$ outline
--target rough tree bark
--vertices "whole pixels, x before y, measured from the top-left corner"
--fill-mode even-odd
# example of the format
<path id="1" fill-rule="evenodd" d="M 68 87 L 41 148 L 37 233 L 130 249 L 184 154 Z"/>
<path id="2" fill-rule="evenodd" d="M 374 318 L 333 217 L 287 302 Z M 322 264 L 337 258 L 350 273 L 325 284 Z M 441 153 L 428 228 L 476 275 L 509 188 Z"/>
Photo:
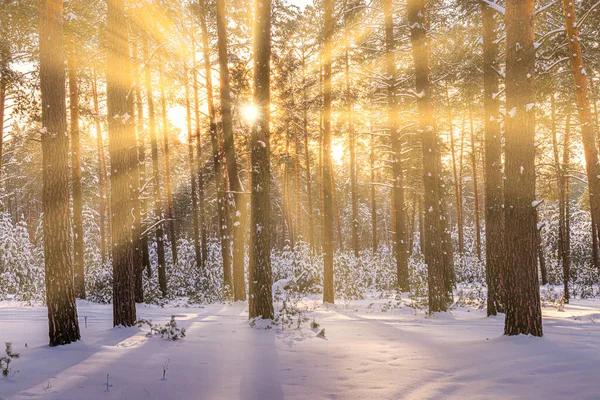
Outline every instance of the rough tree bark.
<path id="1" fill-rule="evenodd" d="M 499 64 L 498 25 L 492 8 L 482 2 L 483 36 L 484 109 L 485 187 L 485 195 L 486 253 L 486 281 L 488 288 L 487 311 L 488 316 L 494 315 L 503 310 L 503 285 L 504 251 L 503 247 L 504 237 L 503 181 L 502 162 L 502 142 L 500 120 L 499 80 L 498 76 Z"/>
<path id="2" fill-rule="evenodd" d="M 199 220 L 201 253 L 202 257 L 202 264 L 201 269 L 204 270 L 207 262 L 208 254 L 206 218 L 205 205 L 205 192 L 204 187 L 203 164 L 201 133 L 200 110 L 199 93 L 196 52 L 195 30 L 192 34 L 192 70 L 194 98 L 195 136 L 196 144 L 196 165 L 198 184 Z"/>
<path id="3" fill-rule="evenodd" d="M 482 260 L 481 237 L 480 212 L 479 189 L 478 185 L 477 152 L 475 140 L 475 132 L 472 109 L 470 109 L 469 113 L 471 148 L 471 160 L 473 184 L 474 202 L 474 214 L 475 236 L 475 252 L 479 261 Z"/>
<path id="4" fill-rule="evenodd" d="M 575 2 L 571 0 L 563 0 L 563 9 L 566 21 L 566 25 L 571 66 L 574 78 L 576 99 L 581 130 L 582 141 L 584 149 L 588 182 L 592 218 L 595 228 L 596 236 L 600 231 L 600 169 L 597 146 L 594 128 L 594 123 L 591 108 L 588 77 L 583 60 L 575 7 Z"/>
<path id="5" fill-rule="evenodd" d="M 225 178 L 223 164 L 223 153 L 217 129 L 216 116 L 213 93 L 212 71 L 208 32 L 206 21 L 206 9 L 205 0 L 200 0 L 200 23 L 202 34 L 203 53 L 205 74 L 205 82 L 206 88 L 209 119 L 209 127 L 211 143 L 213 162 L 215 174 L 215 182 L 217 193 L 217 203 L 219 223 L 219 232 L 224 270 L 231 270 L 231 243 L 228 235 L 227 220 L 228 211 L 227 208 L 227 200 L 225 190 Z"/>
<path id="6" fill-rule="evenodd" d="M 417 101 L 423 152 L 424 177 L 425 243 L 424 254 L 428 269 L 429 295 L 429 308 L 430 312 L 446 311 L 452 298 L 453 267 L 452 262 L 452 254 L 443 194 L 439 148 L 431 87 L 431 80 L 430 71 L 425 0 L 408 0 L 408 16 L 415 67 Z"/>
<path id="7" fill-rule="evenodd" d="M 134 236 L 133 226 L 135 222 L 132 217 L 133 197 L 138 195 L 135 170 L 137 170 L 137 157 L 132 156 L 136 147 L 136 140 L 132 117 L 133 111 L 133 99 L 130 93 L 131 85 L 129 53 L 129 42 L 124 0 L 112 0 L 107 3 L 108 16 L 107 21 L 107 97 L 110 159 L 111 163 L 111 201 L 113 272 L 113 322 L 115 326 L 133 326 L 136 321 L 134 263 L 135 242 L 138 238 Z"/>
<path id="8" fill-rule="evenodd" d="M 354 105 L 352 95 L 350 72 L 350 39 L 348 23 L 351 11 L 345 10 L 344 21 L 344 58 L 345 68 L 344 73 L 346 89 L 345 98 L 346 96 L 346 115 L 348 126 L 348 139 L 350 163 L 351 204 L 352 212 L 352 247 L 355 257 L 359 257 L 360 246 L 359 239 L 359 228 L 358 195 L 358 189 L 356 163 L 356 142 L 354 120 Z M 345 1 L 344 8 L 348 5 Z"/>
<path id="9" fill-rule="evenodd" d="M 302 64 L 303 78 L 302 82 L 303 88 L 303 96 L 302 100 L 303 114 L 303 129 L 305 142 L 304 145 L 305 171 L 306 175 L 307 195 L 307 208 L 309 216 L 309 223 L 308 242 L 313 251 L 315 248 L 315 236 L 314 217 L 313 196 L 312 187 L 311 164 L 309 146 L 310 141 L 308 127 L 308 110 L 309 106 L 308 99 L 308 88 L 306 66 L 306 58 L 305 49 L 303 46 L 302 51 Z"/>
<path id="10" fill-rule="evenodd" d="M 63 19 L 63 0 L 45 0 L 40 2 L 40 40 L 39 44 L 40 54 L 40 77 L 42 116 L 41 136 L 43 167 L 43 216 L 45 267 L 46 297 L 48 312 L 49 334 L 49 345 L 54 346 L 67 344 L 80 340 L 80 334 L 73 281 L 70 247 L 69 222 L 69 138 L 67 129 L 65 85 Z"/>
<path id="11" fill-rule="evenodd" d="M 224 146 L 230 190 L 233 194 L 233 247 L 233 265 L 234 275 L 243 279 L 244 261 L 244 234 L 242 221 L 246 211 L 246 207 L 241 179 L 239 179 L 232 120 L 232 105 L 230 89 L 230 81 L 228 61 L 227 24 L 225 4 L 225 0 L 217 0 L 217 36 L 220 79 L 221 111 Z M 236 294 L 231 270 L 227 269 L 224 273 L 224 285 L 234 290 L 234 297 Z"/>
<path id="12" fill-rule="evenodd" d="M 535 89 L 534 76 L 535 72 L 534 17 L 535 13 L 534 0 L 507 0 L 506 9 L 507 52 L 506 57 L 506 107 L 507 111 L 505 141 L 505 228 L 506 266 L 507 278 L 506 285 L 507 295 L 506 306 L 505 335 L 529 334 L 535 336 L 543 336 L 539 287 L 536 257 L 536 243 L 535 158 Z"/>
<path id="13" fill-rule="evenodd" d="M 153 173 L 152 177 L 154 194 L 154 212 L 156 221 L 152 224 L 155 225 L 157 246 L 158 278 L 160 291 L 163 297 L 167 296 L 167 282 L 163 223 L 161 222 L 163 219 L 162 197 L 160 187 L 160 162 L 159 158 L 155 111 L 149 47 L 149 34 L 145 31 L 142 38 L 144 65 L 144 77 L 148 110 L 148 115 Z"/>
<path id="14" fill-rule="evenodd" d="M 563 145 L 563 161 L 561 169 L 563 179 L 562 183 L 563 187 L 562 191 L 564 212 L 563 231 L 563 245 L 561 255 L 561 260 L 563 268 L 564 297 L 567 304 L 570 299 L 569 283 L 570 279 L 571 255 L 571 238 L 570 215 L 570 182 L 568 172 L 570 168 L 570 144 L 571 122 L 570 109 L 565 124 L 565 133 Z"/>
<path id="15" fill-rule="evenodd" d="M 159 58 L 159 79 L 162 127 L 163 141 L 163 149 L 165 161 L 164 167 L 166 196 L 166 211 L 168 220 L 169 233 L 169 237 L 171 244 L 171 249 L 173 262 L 174 266 L 178 264 L 177 237 L 175 226 L 175 218 L 173 206 L 173 199 L 171 179 L 171 170 L 170 147 L 167 113 L 167 102 L 165 93 L 164 74 L 161 60 Z"/>
<path id="16" fill-rule="evenodd" d="M 107 258 L 107 217 L 110 213 L 107 210 L 107 202 L 108 198 L 106 166 L 100 116 L 99 107 L 96 70 L 93 70 L 92 90 L 96 136 L 97 158 L 98 167 L 97 171 L 98 183 L 99 205 L 100 244 L 99 244 L 102 262 L 104 264 Z"/>
<path id="17" fill-rule="evenodd" d="M 272 278 L 270 252 L 271 248 L 270 150 L 270 110 L 270 67 L 271 45 L 271 5 L 270 1 L 255 0 L 254 59 L 254 102 L 259 114 L 252 129 L 251 144 L 251 197 L 252 210 L 251 215 L 251 242 L 249 260 L 249 274 L 250 290 L 249 318 L 261 317 L 265 319 L 273 319 L 274 313 L 272 294 Z"/>
<path id="18" fill-rule="evenodd" d="M 333 15 L 333 0 L 325 0 L 324 5 L 324 36 L 323 65 L 324 69 L 323 110 L 323 172 L 322 182 L 323 204 L 323 247 L 324 269 L 323 298 L 324 303 L 334 303 L 334 278 L 333 263 L 334 237 L 333 182 L 331 156 L 331 147 L 332 143 L 331 130 L 331 125 L 332 81 Z"/>
<path id="19" fill-rule="evenodd" d="M 190 74 L 188 65 L 185 62 L 184 67 L 184 78 L 186 105 L 187 126 L 188 134 L 188 155 L 190 179 L 191 188 L 192 206 L 193 230 L 193 237 L 195 253 L 196 264 L 201 273 L 205 273 L 201 269 L 203 265 L 199 234 L 200 230 L 198 216 L 198 206 L 196 176 L 196 171 L 194 157 L 193 130 L 192 126 L 191 103 L 190 93 L 189 74 Z"/>
<path id="20" fill-rule="evenodd" d="M 375 178 L 376 180 L 375 171 L 375 136 L 371 131 L 370 138 L 370 178 L 371 180 L 370 185 L 371 207 L 372 240 L 372 253 L 376 255 L 378 248 L 378 243 L 377 220 L 377 206 L 376 191 Z"/>
<path id="21" fill-rule="evenodd" d="M 138 74 L 134 74 L 133 83 L 133 94 L 135 94 L 135 121 L 136 147 L 131 149 L 131 153 L 132 161 L 135 165 L 133 171 L 133 180 L 136 185 L 132 191 L 138 193 L 133 198 L 133 214 L 134 218 L 133 233 L 135 240 L 134 264 L 135 282 L 135 291 L 136 303 L 144 303 L 143 278 L 144 269 L 146 269 L 148 277 L 152 276 L 151 270 L 148 239 L 147 233 L 143 234 L 145 221 L 148 214 L 148 199 L 140 200 L 140 197 L 146 197 L 141 189 L 146 187 L 146 158 L 144 116 L 144 107 L 142 93 L 142 86 L 138 80 Z M 139 65 L 143 65 L 143 60 L 138 57 L 138 43 L 133 43 L 132 50 L 132 58 Z"/>
<path id="22" fill-rule="evenodd" d="M 80 152 L 81 148 L 80 141 L 79 108 L 78 67 L 75 38 L 73 32 L 68 37 L 67 54 L 67 62 L 69 89 L 70 122 L 71 140 L 71 161 L 73 212 L 73 249 L 74 253 L 73 258 L 74 288 L 76 297 L 82 299 L 86 298 L 85 285 L 84 259 L 83 202 L 81 159 Z"/>
<path id="23" fill-rule="evenodd" d="M 462 195 L 462 175 L 459 175 L 457 166 L 455 145 L 454 130 L 452 119 L 452 116 L 450 119 L 450 148 L 451 152 L 454 187 L 456 205 L 457 221 L 458 243 L 458 252 L 461 257 L 464 253 L 464 239 L 463 218 Z M 448 92 L 448 86 L 446 82 L 446 94 L 448 105 L 450 105 L 450 100 Z M 461 134 L 461 141 L 462 139 L 462 132 Z"/>
<path id="24" fill-rule="evenodd" d="M 404 178 L 402 158 L 402 132 L 400 128 L 399 113 L 400 109 L 397 96 L 397 89 L 398 75 L 395 62 L 396 42 L 394 37 L 393 0 L 385 0 L 383 4 L 385 24 L 386 72 L 389 80 L 387 88 L 388 127 L 390 132 L 392 144 L 392 172 L 393 188 L 392 195 L 393 199 L 392 204 L 395 215 L 394 234 L 394 252 L 396 261 L 397 277 L 397 290 L 404 292 L 409 291 L 409 275 L 408 262 L 409 254 L 406 227 L 404 189 Z"/>

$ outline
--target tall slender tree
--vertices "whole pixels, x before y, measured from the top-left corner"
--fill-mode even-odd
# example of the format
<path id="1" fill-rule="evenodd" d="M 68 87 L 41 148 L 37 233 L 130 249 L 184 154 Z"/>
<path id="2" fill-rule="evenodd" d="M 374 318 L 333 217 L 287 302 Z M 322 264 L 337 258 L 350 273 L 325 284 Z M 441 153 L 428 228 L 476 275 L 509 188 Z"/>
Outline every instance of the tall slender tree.
<path id="1" fill-rule="evenodd" d="M 203 266 L 201 249 L 199 233 L 200 231 L 199 223 L 196 174 L 194 155 L 194 149 L 192 121 L 192 116 L 189 75 L 190 75 L 188 64 L 184 62 L 184 74 L 185 96 L 188 138 L 187 136 L 189 170 L 192 202 L 193 234 L 193 238 L 196 264 L 199 269 Z M 202 269 L 200 273 L 205 273 Z"/>
<path id="2" fill-rule="evenodd" d="M 166 196 L 166 211 L 168 220 L 169 232 L 169 237 L 171 244 L 172 259 L 175 266 L 178 262 L 177 237 L 175 226 L 175 218 L 173 206 L 173 198 L 171 178 L 171 149 L 169 137 L 169 130 L 167 114 L 167 101 L 165 92 L 164 73 L 161 60 L 159 58 L 159 77 L 160 95 L 161 111 L 164 160 L 165 158 L 164 168 Z"/>
<path id="3" fill-rule="evenodd" d="M 474 209 L 475 241 L 475 252 L 479 261 L 482 260 L 481 237 L 480 213 L 479 190 L 477 160 L 477 150 L 475 136 L 475 131 L 472 108 L 469 111 L 471 150 L 471 162 L 473 174 L 472 173 L 474 201 Z"/>
<path id="4" fill-rule="evenodd" d="M 137 161 L 136 139 L 132 116 L 133 112 L 133 98 L 130 91 L 132 86 L 130 72 L 128 27 L 125 10 L 124 0 L 109 0 L 107 4 L 108 17 L 107 22 L 107 98 L 111 179 L 112 256 L 113 270 L 113 322 L 115 326 L 132 326 L 136 323 L 134 255 L 136 238 L 132 227 L 135 222 L 132 217 L 133 196 L 138 197 L 135 172 Z"/>
<path id="5" fill-rule="evenodd" d="M 96 134 L 97 162 L 98 166 L 97 172 L 98 182 L 99 208 L 100 242 L 100 251 L 103 264 L 107 258 L 107 244 L 108 240 L 107 217 L 110 213 L 107 212 L 108 194 L 108 187 L 106 165 L 104 151 L 104 147 L 99 107 L 97 81 L 96 71 L 94 68 L 92 82 L 92 91 L 94 115 Z"/>
<path id="6" fill-rule="evenodd" d="M 345 79 L 346 115 L 348 127 L 348 141 L 350 164 L 351 203 L 352 219 L 351 223 L 352 231 L 352 247 L 355 257 L 359 257 L 360 246 L 359 235 L 358 187 L 356 161 L 356 136 L 354 118 L 354 103 L 352 93 L 350 70 L 350 25 L 352 16 L 356 7 L 354 3 L 348 4 L 347 0 L 344 1 L 344 61 L 345 65 L 344 74 Z"/>
<path id="7" fill-rule="evenodd" d="M 488 316 L 495 315 L 502 310 L 503 294 L 503 278 L 504 254 L 503 250 L 504 230 L 502 149 L 500 102 L 497 94 L 499 90 L 499 80 L 498 76 L 499 60 L 498 27 L 494 10 L 486 3 L 482 2 L 483 38 L 484 109 L 484 141 L 485 157 L 484 162 L 485 180 L 484 195 L 485 199 L 486 249 L 486 277 L 488 289 L 487 310 Z"/>
<path id="8" fill-rule="evenodd" d="M 156 233 L 158 272 L 159 287 L 163 296 L 167 296 L 167 285 L 166 268 L 164 239 L 162 199 L 160 181 L 160 164 L 158 146 L 155 109 L 154 104 L 153 83 L 152 79 L 151 62 L 149 44 L 149 34 L 144 31 L 142 38 L 142 42 L 144 62 L 144 77 L 148 110 L 148 117 L 151 146 L 152 166 L 152 176 L 154 196 L 154 212 L 156 221 L 154 222 Z"/>
<path id="9" fill-rule="evenodd" d="M 505 329 L 505 335 L 529 334 L 537 337 L 543 335 L 537 265 L 536 260 L 536 217 L 535 182 L 536 178 L 535 165 L 535 95 L 534 0 L 507 0 L 506 7 L 506 105 L 507 111 L 505 139 L 505 169 L 506 173 L 505 188 L 505 243 L 506 247 L 507 291 Z"/>
<path id="10" fill-rule="evenodd" d="M 208 256 L 208 237 L 206 223 L 205 196 L 203 167 L 202 140 L 201 129 L 199 91 L 196 52 L 196 33 L 192 32 L 192 77 L 194 97 L 194 105 L 195 133 L 194 137 L 196 141 L 196 171 L 198 184 L 199 221 L 202 261 L 202 271 L 205 268 Z"/>
<path id="11" fill-rule="evenodd" d="M 272 278 L 270 254 L 271 250 L 271 239 L 270 144 L 270 70 L 271 48 L 271 1 L 255 0 L 254 59 L 254 101 L 258 114 L 252 130 L 251 145 L 251 180 L 252 190 L 251 233 L 252 243 L 250 248 L 249 269 L 250 294 L 249 311 L 249 318 L 260 317 L 267 319 L 273 319 L 274 313 L 272 294 Z"/>
<path id="12" fill-rule="evenodd" d="M 393 202 L 393 210 L 395 214 L 394 235 L 394 250 L 397 267 L 397 288 L 401 291 L 409 291 L 408 258 L 409 256 L 407 235 L 406 231 L 407 223 L 405 216 L 404 183 L 404 176 L 402 158 L 402 131 L 399 124 L 399 113 L 400 109 L 397 96 L 398 78 L 395 59 L 396 43 L 394 35 L 393 0 L 385 0 L 383 6 L 384 10 L 385 28 L 386 66 L 386 74 L 389 80 L 387 84 L 388 123 L 392 144 Z"/>
<path id="13" fill-rule="evenodd" d="M 324 74 L 323 83 L 323 130 L 322 134 L 323 146 L 322 178 L 323 208 L 323 235 L 322 239 L 323 245 L 324 272 L 323 299 L 325 303 L 334 303 L 334 277 L 333 264 L 334 238 L 333 179 L 331 153 L 332 140 L 331 136 L 332 92 L 332 59 L 333 37 L 333 0 L 325 0 L 324 5 L 324 47 L 322 57 Z"/>
<path id="14" fill-rule="evenodd" d="M 424 0 L 408 0 L 408 15 L 415 68 L 417 101 L 420 125 L 419 129 L 422 141 L 424 174 L 425 243 L 424 254 L 428 269 L 429 297 L 429 312 L 446 311 L 452 296 L 453 271 L 451 243 L 447 226 L 446 212 L 444 203 L 441 172 L 441 163 L 436 123 L 434 114 L 429 59 L 429 47 L 427 33 L 426 9 Z"/>
<path id="15" fill-rule="evenodd" d="M 581 131 L 582 142 L 584 150 L 589 190 L 592 219 L 595 225 L 597 236 L 600 231 L 600 168 L 594 123 L 591 106 L 588 75 L 586 70 L 582 52 L 574 0 L 563 0 L 563 10 L 566 21 L 566 28 L 568 40 L 569 56 L 574 79 L 576 100 Z"/>
<path id="16" fill-rule="evenodd" d="M 239 177 L 236 156 L 235 143 L 233 129 L 232 106 L 229 68 L 226 8 L 225 7 L 225 0 L 217 0 L 217 35 L 220 81 L 221 107 L 221 114 L 226 164 L 230 190 L 233 195 L 233 242 L 233 265 L 234 275 L 243 277 L 244 264 L 244 232 L 241 222 L 243 215 L 246 211 L 246 206 L 244 200 L 242 183 Z M 235 291 L 232 273 L 228 266 L 224 265 L 224 285 Z"/>
<path id="17" fill-rule="evenodd" d="M 215 174 L 215 181 L 217 201 L 217 209 L 219 224 L 218 230 L 221 246 L 221 251 L 223 266 L 224 270 L 231 270 L 231 242 L 229 237 L 227 200 L 225 190 L 226 181 L 222 147 L 217 130 L 216 111 L 214 102 L 213 89 L 211 56 L 211 50 L 209 46 L 209 39 L 206 18 L 207 13 L 205 0 L 199 0 L 200 13 L 199 14 L 202 37 L 202 45 L 205 76 L 205 84 L 208 110 L 210 139 L 211 143 L 213 163 Z"/>
<path id="18" fill-rule="evenodd" d="M 66 118 L 65 71 L 64 65 L 65 55 L 63 29 L 63 0 L 45 0 L 40 2 L 40 33 L 39 37 L 40 55 L 40 76 L 42 116 L 41 138 L 43 165 L 43 215 L 46 294 L 48 313 L 50 346 L 63 345 L 78 341 L 80 337 L 73 280 L 70 248 L 69 221 L 69 139 Z"/>
<path id="19" fill-rule="evenodd" d="M 75 295 L 83 300 L 86 296 L 85 289 L 84 264 L 83 198 L 82 181 L 81 157 L 80 153 L 81 149 L 80 141 L 79 106 L 78 69 L 77 49 L 76 38 L 74 32 L 70 32 L 68 36 L 67 53 L 67 63 L 69 87 L 70 124 L 71 138 L 71 163 L 73 211 L 73 248 L 74 252 L 73 259 L 74 283 Z"/>

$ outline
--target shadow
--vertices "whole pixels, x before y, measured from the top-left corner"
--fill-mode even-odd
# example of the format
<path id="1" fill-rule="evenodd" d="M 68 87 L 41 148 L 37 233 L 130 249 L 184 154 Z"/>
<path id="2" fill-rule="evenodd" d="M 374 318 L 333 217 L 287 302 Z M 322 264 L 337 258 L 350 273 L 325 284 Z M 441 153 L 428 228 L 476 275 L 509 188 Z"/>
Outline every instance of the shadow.
<path id="1" fill-rule="evenodd" d="M 276 332 L 269 330 L 261 330 L 253 329 L 247 348 L 245 356 L 245 368 L 240 386 L 239 398 L 245 400 L 276 400 L 284 398 L 282 383 L 281 370 L 275 337 Z"/>

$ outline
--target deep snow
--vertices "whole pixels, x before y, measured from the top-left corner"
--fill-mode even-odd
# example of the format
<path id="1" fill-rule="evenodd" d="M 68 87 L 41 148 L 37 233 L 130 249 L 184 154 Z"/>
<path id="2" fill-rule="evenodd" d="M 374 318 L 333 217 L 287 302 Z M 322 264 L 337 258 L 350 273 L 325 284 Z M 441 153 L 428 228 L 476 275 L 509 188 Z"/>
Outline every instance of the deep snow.
<path id="1" fill-rule="evenodd" d="M 486 318 L 483 311 L 470 308 L 458 308 L 449 313 L 427 316 L 404 305 L 387 311 L 388 299 L 369 299 L 325 307 L 317 302 L 307 304 L 311 309 L 307 316 L 316 319 L 326 331 L 326 340 L 319 337 L 306 323 L 301 330 L 262 330 L 249 328 L 246 303 L 200 307 L 172 307 L 138 306 L 138 317 L 164 323 L 174 314 L 180 327 L 187 327 L 187 338 L 174 342 L 146 335 L 146 328 L 112 328 L 112 307 L 78 302 L 82 342 L 53 349 L 47 346 L 47 315 L 44 306 L 26 307 L 10 302 L 0 302 L 0 343 L 11 342 L 21 356 L 12 366 L 20 372 L 0 380 L 0 399 L 206 399 L 462 399 L 472 398 L 481 399 L 598 399 L 600 395 L 600 300 L 575 300 L 562 312 L 550 307 L 543 308 L 545 336 L 541 338 L 523 337 L 503 337 L 503 317 Z M 169 361 L 166 380 L 162 380 L 163 365 Z M 107 392 L 107 373 L 110 387 Z"/>

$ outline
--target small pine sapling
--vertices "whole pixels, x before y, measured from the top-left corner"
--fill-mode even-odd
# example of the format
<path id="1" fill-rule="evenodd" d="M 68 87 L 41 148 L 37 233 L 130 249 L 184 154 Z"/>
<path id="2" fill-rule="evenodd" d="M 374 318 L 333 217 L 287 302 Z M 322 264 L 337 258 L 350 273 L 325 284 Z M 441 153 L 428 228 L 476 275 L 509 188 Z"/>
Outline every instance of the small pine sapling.
<path id="1" fill-rule="evenodd" d="M 320 325 L 316 320 L 314 317 L 313 320 L 311 323 L 311 329 L 315 330 L 318 329 L 319 329 Z"/>
<path id="2" fill-rule="evenodd" d="M 186 332 L 185 328 L 178 328 L 175 316 L 171 316 L 170 320 L 167 324 L 163 325 L 159 325 L 155 324 L 150 320 L 138 320 L 137 323 L 140 328 L 146 325 L 150 328 L 149 337 L 155 334 L 159 334 L 162 338 L 166 338 L 169 340 L 174 341 L 182 339 L 186 336 Z"/>
<path id="3" fill-rule="evenodd" d="M 166 379 L 166 374 L 168 370 L 168 369 L 171 359 L 167 359 L 167 360 L 163 365 L 162 367 L 163 371 L 162 378 L 161 380 L 165 381 Z"/>
<path id="4" fill-rule="evenodd" d="M 10 367 L 12 361 L 20 358 L 20 354 L 13 351 L 12 347 L 12 343 L 6 341 L 5 346 L 5 350 L 6 356 L 0 357 L 0 368 L 2 372 L 2 377 L 8 377 L 12 370 Z M 19 372 L 16 370 L 11 376 Z"/>

